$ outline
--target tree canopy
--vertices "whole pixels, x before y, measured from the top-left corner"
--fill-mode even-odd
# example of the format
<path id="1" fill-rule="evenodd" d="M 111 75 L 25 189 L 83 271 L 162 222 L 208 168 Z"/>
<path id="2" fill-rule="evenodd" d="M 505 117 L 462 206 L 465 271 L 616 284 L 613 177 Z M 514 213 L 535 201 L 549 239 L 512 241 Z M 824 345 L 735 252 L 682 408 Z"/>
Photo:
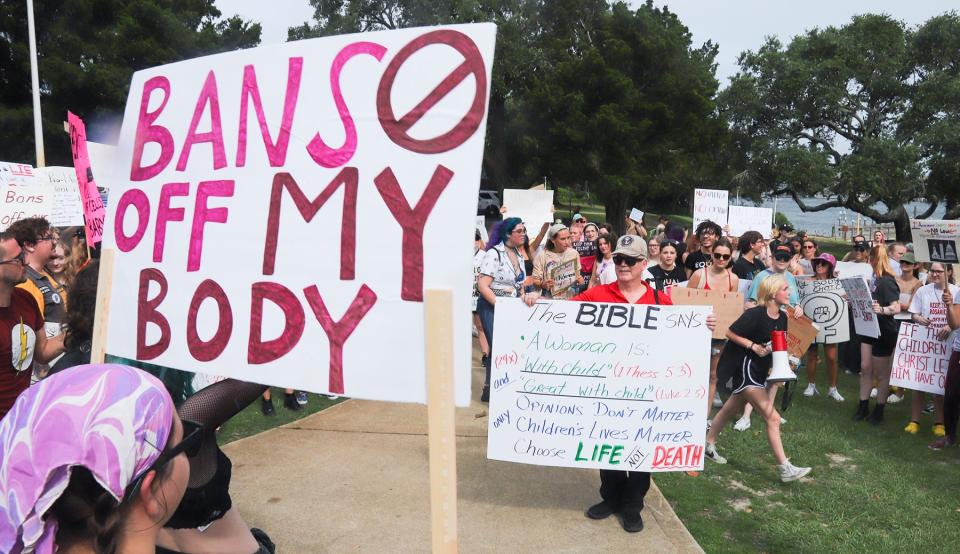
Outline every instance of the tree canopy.
<path id="1" fill-rule="evenodd" d="M 289 39 L 410 26 L 492 21 L 499 25 L 483 167 L 487 185 L 502 188 L 526 187 L 545 178 L 557 185 L 585 185 L 605 203 L 607 219 L 619 224 L 628 205 L 642 206 L 687 204 L 685 191 L 711 182 L 723 171 L 725 126 L 717 115 L 713 99 L 718 88 L 713 61 L 717 51 L 712 43 L 694 49 L 690 34 L 675 15 L 648 2 L 633 11 L 625 3 L 600 0 L 446 0 L 429 2 L 422 0 L 310 0 L 315 10 L 314 22 L 290 29 Z"/>
<path id="2" fill-rule="evenodd" d="M 742 184 L 741 192 L 791 195 L 803 211 L 816 211 L 842 206 L 880 222 L 893 222 L 900 240 L 910 239 L 909 215 L 903 205 L 915 200 L 927 200 L 930 207 L 917 217 L 929 217 L 944 198 L 955 218 L 960 158 L 960 18 L 954 13 L 936 17 L 914 30 L 886 15 L 856 15 L 848 25 L 811 30 L 785 45 L 771 37 L 760 49 L 743 53 L 739 61 L 741 70 L 719 97 L 720 112 L 728 118 L 745 170 L 735 182 Z M 815 205 L 805 204 L 801 197 L 819 195 L 825 200 Z"/>
<path id="3" fill-rule="evenodd" d="M 234 17 L 224 19 L 212 0 L 34 0 L 45 151 L 48 164 L 70 165 L 69 138 L 63 129 L 67 109 L 93 122 L 101 118 L 119 119 L 122 115 L 132 74 L 137 70 L 209 54 L 254 46 L 260 42 L 260 25 Z M 35 158 L 26 3 L 17 1 L 0 3 L 0 127 L 0 160 L 30 163 Z"/>

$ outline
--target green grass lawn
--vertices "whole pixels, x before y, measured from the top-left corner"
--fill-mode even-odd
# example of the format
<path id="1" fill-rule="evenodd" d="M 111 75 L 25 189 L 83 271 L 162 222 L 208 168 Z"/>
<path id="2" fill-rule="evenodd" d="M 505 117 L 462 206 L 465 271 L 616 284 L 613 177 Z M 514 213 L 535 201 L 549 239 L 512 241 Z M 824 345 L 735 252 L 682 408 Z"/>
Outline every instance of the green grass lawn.
<path id="1" fill-rule="evenodd" d="M 302 418 L 322 410 L 342 401 L 343 399 L 332 400 L 324 396 L 312 393 L 308 395 L 308 404 L 300 411 L 292 411 L 283 406 L 283 389 L 271 388 L 276 416 L 264 416 L 261 412 L 261 401 L 257 400 L 231 419 L 218 430 L 218 442 L 222 445 Z"/>
<path id="2" fill-rule="evenodd" d="M 847 400 L 841 404 L 825 397 L 826 386 L 820 386 L 822 395 L 809 399 L 800 394 L 807 383 L 803 375 L 790 409 L 782 415 L 789 421 L 781 429 L 786 453 L 796 465 L 814 467 L 810 475 L 801 481 L 783 485 L 776 477 L 775 462 L 765 436 L 765 425 L 754 415 L 752 428 L 742 434 L 727 426 L 718 442 L 718 451 L 728 459 L 726 466 L 707 461 L 705 471 L 695 478 L 682 473 L 657 474 L 656 482 L 687 527 L 707 553 L 756 551 L 769 552 L 956 552 L 960 526 L 960 447 L 934 453 L 925 446 L 932 440 L 933 415 L 923 414 L 921 432 L 914 437 L 901 431 L 909 419 L 910 391 L 902 403 L 887 406 L 886 421 L 879 427 L 851 420 L 857 401 L 858 377 L 841 373 L 840 390 Z M 824 383 L 822 367 L 817 378 Z"/>

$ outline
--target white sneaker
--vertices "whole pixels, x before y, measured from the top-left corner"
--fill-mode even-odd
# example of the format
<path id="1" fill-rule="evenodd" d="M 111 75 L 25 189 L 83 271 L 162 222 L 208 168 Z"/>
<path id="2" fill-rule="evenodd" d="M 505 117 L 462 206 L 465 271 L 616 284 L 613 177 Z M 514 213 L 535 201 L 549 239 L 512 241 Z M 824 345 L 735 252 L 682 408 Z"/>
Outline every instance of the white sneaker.
<path id="1" fill-rule="evenodd" d="M 892 404 L 899 403 L 902 399 L 902 397 L 901 397 L 896 394 L 892 393 L 888 396 L 887 401 L 888 404 Z"/>
<path id="2" fill-rule="evenodd" d="M 836 387 L 831 387 L 828 392 L 827 396 L 833 399 L 838 402 L 843 402 L 845 398 L 841 396 Z"/>
<path id="3" fill-rule="evenodd" d="M 734 424 L 734 430 L 742 432 L 745 431 L 751 427 L 751 422 L 749 417 L 742 417 Z"/>
<path id="4" fill-rule="evenodd" d="M 719 392 L 715 392 L 715 394 L 712 401 L 712 406 L 715 408 L 720 408 L 723 406 L 723 402 L 719 394 Z"/>
<path id="5" fill-rule="evenodd" d="M 719 464 L 727 464 L 727 459 L 718 454 L 716 450 L 715 444 L 706 443 L 704 454 L 706 458 L 710 459 Z"/>
<path id="6" fill-rule="evenodd" d="M 711 429 L 712 425 L 712 420 L 708 419 L 706 423 L 706 428 L 708 432 Z"/>
<path id="7" fill-rule="evenodd" d="M 871 400 L 876 398 L 878 393 L 876 388 L 872 388 L 870 395 Z"/>
<path id="8" fill-rule="evenodd" d="M 816 387 L 815 383 L 809 383 L 805 390 L 802 394 L 806 397 L 812 397 L 820 393 L 819 392 Z"/>
<path id="9" fill-rule="evenodd" d="M 800 467 L 794 466 L 788 459 L 782 464 L 777 466 L 779 472 L 780 478 L 782 482 L 791 482 L 799 479 L 810 473 L 811 469 L 810 467 Z"/>
<path id="10" fill-rule="evenodd" d="M 787 420 L 781 416 L 780 419 L 780 424 L 783 425 L 787 423 Z"/>

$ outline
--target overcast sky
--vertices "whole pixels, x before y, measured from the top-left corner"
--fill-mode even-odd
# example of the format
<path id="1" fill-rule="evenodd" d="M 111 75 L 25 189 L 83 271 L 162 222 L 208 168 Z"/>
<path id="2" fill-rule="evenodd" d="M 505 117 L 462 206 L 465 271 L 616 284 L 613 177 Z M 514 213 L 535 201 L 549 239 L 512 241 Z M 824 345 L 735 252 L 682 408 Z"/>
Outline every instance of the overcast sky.
<path id="1" fill-rule="evenodd" d="M 758 49 L 766 36 L 776 35 L 786 43 L 792 37 L 814 27 L 839 26 L 849 21 L 853 15 L 863 13 L 886 13 L 911 25 L 920 24 L 931 17 L 952 9 L 960 9 L 960 2 L 940 0 L 807 0 L 802 2 L 769 0 L 655 0 L 656 5 L 669 7 L 691 31 L 696 46 L 710 39 L 720 46 L 717 75 L 723 87 L 737 70 L 736 59 L 741 51 Z M 225 16 L 236 14 L 261 23 L 263 29 L 262 40 L 264 44 L 285 42 L 288 28 L 312 19 L 313 11 L 307 0 L 216 0 L 216 4 Z M 642 2 L 630 2 L 636 6 Z"/>

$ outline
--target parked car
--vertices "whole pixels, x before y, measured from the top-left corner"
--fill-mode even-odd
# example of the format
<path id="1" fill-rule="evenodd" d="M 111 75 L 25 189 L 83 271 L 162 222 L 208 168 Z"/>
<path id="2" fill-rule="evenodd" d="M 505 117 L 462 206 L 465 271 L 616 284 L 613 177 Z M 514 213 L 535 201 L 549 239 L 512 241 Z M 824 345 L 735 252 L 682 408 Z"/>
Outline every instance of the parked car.
<path id="1" fill-rule="evenodd" d="M 482 190 L 479 192 L 477 213 L 489 216 L 494 216 L 498 214 L 501 206 L 501 200 L 497 191 Z"/>

